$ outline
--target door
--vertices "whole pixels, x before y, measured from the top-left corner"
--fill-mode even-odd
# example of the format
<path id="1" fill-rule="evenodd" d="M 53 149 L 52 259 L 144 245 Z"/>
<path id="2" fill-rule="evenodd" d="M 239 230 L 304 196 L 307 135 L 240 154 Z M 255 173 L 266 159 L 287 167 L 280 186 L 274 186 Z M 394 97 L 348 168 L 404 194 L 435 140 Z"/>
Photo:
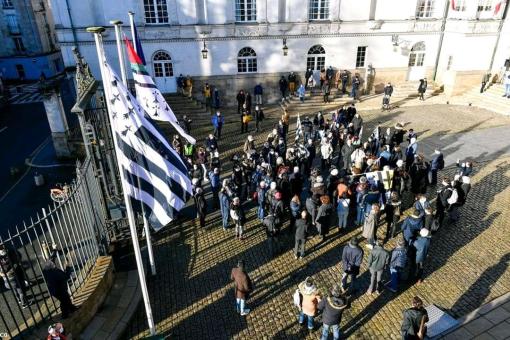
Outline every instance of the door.
<path id="1" fill-rule="evenodd" d="M 313 71 L 317 70 L 318 71 L 325 68 L 325 49 L 320 45 L 314 45 L 309 49 L 307 57 L 307 69 L 311 69 Z"/>
<path id="2" fill-rule="evenodd" d="M 426 73 L 426 69 L 424 65 L 425 55 L 425 45 L 422 41 L 413 46 L 409 55 L 408 70 L 407 81 L 415 81 L 424 78 Z"/>
<path id="3" fill-rule="evenodd" d="M 157 51 L 152 58 L 153 62 L 153 69 L 154 79 L 157 86 L 159 90 L 163 93 L 175 93 L 177 88 L 176 79 L 174 76 L 173 65 L 169 53 L 164 51 Z"/>

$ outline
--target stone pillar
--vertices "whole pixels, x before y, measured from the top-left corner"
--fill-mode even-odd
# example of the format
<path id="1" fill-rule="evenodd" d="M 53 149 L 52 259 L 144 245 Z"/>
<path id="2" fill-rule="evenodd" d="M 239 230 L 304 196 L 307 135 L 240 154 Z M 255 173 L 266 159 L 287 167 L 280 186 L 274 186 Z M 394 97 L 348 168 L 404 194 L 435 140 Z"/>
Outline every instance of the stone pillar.
<path id="1" fill-rule="evenodd" d="M 51 88 L 45 88 L 43 94 L 43 101 L 51 132 L 53 143 L 56 153 L 57 158 L 64 158 L 71 157 L 71 153 L 68 142 L 69 133 L 69 129 L 65 113 L 60 94 L 60 92 L 56 86 Z"/>

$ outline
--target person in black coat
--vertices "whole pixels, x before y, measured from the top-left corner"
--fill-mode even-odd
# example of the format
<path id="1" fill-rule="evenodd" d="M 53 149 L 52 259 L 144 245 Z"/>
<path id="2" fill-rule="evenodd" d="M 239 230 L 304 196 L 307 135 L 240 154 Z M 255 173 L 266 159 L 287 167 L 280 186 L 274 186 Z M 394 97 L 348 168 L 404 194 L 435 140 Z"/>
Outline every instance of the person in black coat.
<path id="1" fill-rule="evenodd" d="M 237 110 L 238 114 L 241 114 L 242 112 L 243 106 L 245 103 L 246 96 L 244 90 L 240 90 L 237 95 L 236 97 L 237 103 Z"/>
<path id="2" fill-rule="evenodd" d="M 295 224 L 296 231 L 295 232 L 295 241 L 294 254 L 296 259 L 304 257 L 305 251 L 306 234 L 309 226 L 306 209 L 301 212 L 301 219 L 298 219 Z"/>
<path id="3" fill-rule="evenodd" d="M 410 168 L 409 173 L 411 180 L 411 191 L 415 194 L 425 194 L 427 189 L 428 179 L 428 174 L 430 167 L 428 163 L 424 161 L 423 155 L 417 155 L 413 163 Z"/>
<path id="4" fill-rule="evenodd" d="M 54 262 L 55 256 L 57 255 L 52 255 L 50 259 L 43 264 L 42 272 L 48 288 L 50 295 L 57 299 L 60 303 L 60 307 L 62 312 L 62 318 L 66 318 L 78 308 L 73 305 L 70 297 L 68 291 L 67 282 L 69 278 L 69 274 L 58 268 Z"/>
<path id="5" fill-rule="evenodd" d="M 336 285 L 331 289 L 331 295 L 320 301 L 318 305 L 318 310 L 322 312 L 323 327 L 322 332 L 322 339 L 327 339 L 329 334 L 329 330 L 331 329 L 333 333 L 334 339 L 340 339 L 340 325 L 342 317 L 343 312 L 347 307 L 347 300 L 342 296 L 340 287 Z"/>
<path id="6" fill-rule="evenodd" d="M 284 76 L 281 76 L 281 78 L 279 81 L 279 89 L 281 93 L 282 97 L 282 99 L 285 99 L 287 90 L 288 88 L 288 83 Z"/>
<path id="7" fill-rule="evenodd" d="M 199 219 L 200 223 L 200 227 L 203 228 L 205 227 L 205 221 L 207 213 L 207 203 L 204 196 L 203 190 L 200 186 L 195 189 L 195 197 L 194 195 L 195 204 L 197 212 L 197 216 Z"/>
<path id="8" fill-rule="evenodd" d="M 417 295 L 413 299 L 411 308 L 407 309 L 403 312 L 403 319 L 401 327 L 401 334 L 403 340 L 409 340 L 418 339 L 418 333 L 423 330 L 420 326 L 428 321 L 428 314 L 426 310 L 423 306 L 423 302 Z M 425 334 L 422 334 L 422 339 L 425 338 Z"/>

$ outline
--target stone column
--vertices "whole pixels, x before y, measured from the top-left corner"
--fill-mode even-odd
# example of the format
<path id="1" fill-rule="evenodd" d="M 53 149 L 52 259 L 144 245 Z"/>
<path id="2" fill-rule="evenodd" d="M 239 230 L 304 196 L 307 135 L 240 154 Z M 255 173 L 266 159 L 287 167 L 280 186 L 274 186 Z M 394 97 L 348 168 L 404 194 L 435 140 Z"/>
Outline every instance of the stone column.
<path id="1" fill-rule="evenodd" d="M 59 90 L 55 85 L 51 87 L 45 87 L 43 93 L 43 101 L 51 132 L 53 143 L 56 153 L 57 158 L 64 158 L 71 157 L 71 151 L 68 143 L 69 129 L 66 117 Z"/>

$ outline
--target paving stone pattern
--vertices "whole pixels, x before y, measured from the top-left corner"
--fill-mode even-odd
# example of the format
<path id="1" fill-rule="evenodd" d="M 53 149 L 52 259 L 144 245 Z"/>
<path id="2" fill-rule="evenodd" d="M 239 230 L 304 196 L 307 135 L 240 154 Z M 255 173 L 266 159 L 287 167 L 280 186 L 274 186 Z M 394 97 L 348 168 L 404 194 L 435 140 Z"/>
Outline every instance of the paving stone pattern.
<path id="1" fill-rule="evenodd" d="M 314 276 L 323 294 L 340 281 L 342 248 L 351 237 L 360 234 L 360 230 L 351 228 L 343 232 L 334 229 L 321 245 L 316 238 L 307 240 L 306 257 L 302 260 L 295 260 L 292 251 L 293 235 L 281 236 L 282 253 L 275 258 L 271 258 L 263 227 L 256 218 L 254 205 L 248 201 L 245 206 L 247 210 L 246 238 L 243 242 L 235 239 L 233 230 L 223 231 L 218 210 L 209 213 L 206 228 L 202 230 L 193 218 L 193 211 L 188 209 L 176 224 L 157 235 L 155 252 L 157 261 L 158 275 L 149 279 L 148 285 L 158 332 L 173 339 L 317 339 L 321 335 L 318 326 L 312 335 L 297 324 L 297 311 L 292 302 L 292 295 L 298 284 L 307 276 Z M 420 295 L 426 304 L 435 304 L 455 317 L 460 317 L 510 290 L 508 221 L 510 216 L 510 157 L 495 153 L 488 153 L 495 159 L 477 164 L 468 201 L 461 211 L 461 220 L 454 225 L 447 225 L 434 235 L 425 268 L 425 281 L 421 285 L 405 286 L 396 295 L 386 291 L 379 295 L 368 296 L 363 294 L 368 287 L 369 274 L 366 270 L 367 249 L 361 244 L 366 253 L 359 280 L 362 292 L 351 299 L 351 308 L 345 311 L 341 326 L 343 333 L 354 339 L 398 339 L 402 313 L 415 295 Z M 397 111 L 383 114 L 379 111 L 361 112 L 369 132 L 377 121 L 382 121 L 384 125 L 393 125 L 398 121 L 405 120 L 421 134 L 420 141 L 446 138 L 453 132 L 466 132 L 510 124 L 508 119 L 479 109 L 436 105 L 402 108 Z M 244 259 L 255 289 L 247 304 L 252 313 L 245 317 L 239 316 L 235 310 L 233 287 L 229 279 L 231 269 L 239 259 Z M 233 152 L 241 148 L 246 136 L 238 133 L 237 115 L 225 126 L 225 134 L 219 144 L 226 163 Z M 140 338 L 148 335 L 143 305 L 140 305 L 126 333 L 126 338 Z M 279 116 L 279 110 L 274 110 L 264 124 L 265 133 L 256 134 L 259 144 Z M 201 141 L 210 129 L 199 127 Z M 384 247 L 389 250 L 395 246 L 394 238 Z M 452 176 L 454 169 L 448 168 L 443 171 Z M 203 117 L 202 124 L 208 124 L 208 119 Z M 380 236 L 386 227 L 379 227 Z M 434 197 L 432 187 L 428 196 Z"/>

